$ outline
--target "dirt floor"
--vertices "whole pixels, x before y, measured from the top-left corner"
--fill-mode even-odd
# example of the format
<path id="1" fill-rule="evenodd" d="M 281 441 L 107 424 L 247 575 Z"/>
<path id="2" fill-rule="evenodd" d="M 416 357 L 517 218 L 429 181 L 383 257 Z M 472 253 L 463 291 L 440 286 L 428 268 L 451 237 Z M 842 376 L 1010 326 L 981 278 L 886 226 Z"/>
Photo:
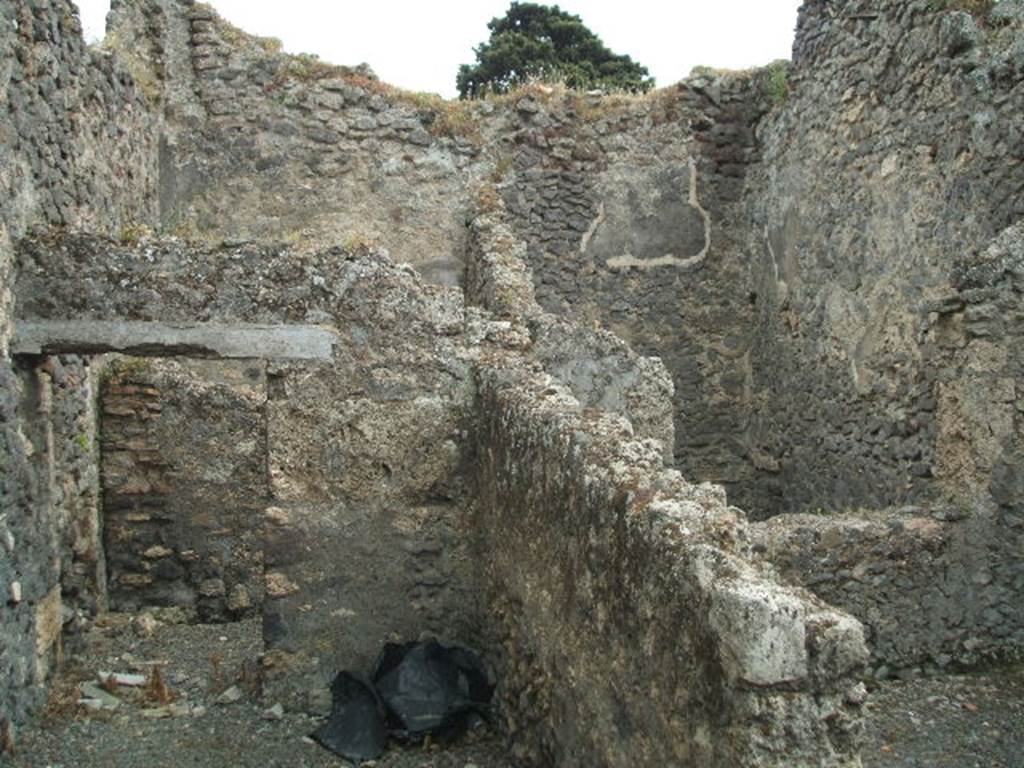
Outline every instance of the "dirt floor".
<path id="1" fill-rule="evenodd" d="M 316 717 L 271 711 L 273 703 L 256 699 L 255 661 L 260 651 L 259 621 L 220 625 L 175 624 L 173 614 L 153 628 L 116 614 L 91 631 L 86 647 L 63 672 L 45 715 L 35 726 L 18 734 L 15 756 L 0 757 L 0 765 L 15 768 L 149 768 L 199 766 L 206 768 L 332 768 L 349 765 L 307 738 L 320 722 Z M 886 683 L 871 692 L 862 762 L 868 768 L 1024 768 L 1024 670 Z M 395 748 L 373 764 L 380 768 L 513 768 L 497 735 L 479 734 L 452 748 Z M 81 684 L 106 671 L 140 673 L 150 678 L 150 684 L 142 687 L 108 686 L 120 702 L 114 710 L 91 711 L 79 704 Z M 153 668 L 159 669 L 161 684 L 153 682 Z"/>
<path id="2" fill-rule="evenodd" d="M 90 633 L 86 649 L 67 666 L 55 686 L 49 707 L 37 725 L 18 734 L 14 757 L 0 757 L 0 766 L 15 768 L 261 768 L 339 768 L 350 764 L 307 738 L 322 720 L 299 714 L 272 712 L 273 703 L 256 698 L 256 659 L 261 651 L 260 620 L 218 625 L 197 625 L 161 622 L 151 634 L 127 616 L 112 615 Z M 501 744 L 493 734 L 468 735 L 466 742 L 451 748 L 394 748 L 373 764 L 380 768 L 510 768 Z M 167 696 L 156 684 L 140 687 L 110 686 L 121 703 L 115 710 L 89 711 L 79 703 L 81 682 L 94 680 L 99 672 L 140 673 L 148 676 L 156 661 Z"/>
<path id="3" fill-rule="evenodd" d="M 1016 668 L 969 675 L 949 675 L 903 682 L 888 682 L 872 692 L 862 757 L 864 768 L 1024 768 L 1024 669 Z"/>

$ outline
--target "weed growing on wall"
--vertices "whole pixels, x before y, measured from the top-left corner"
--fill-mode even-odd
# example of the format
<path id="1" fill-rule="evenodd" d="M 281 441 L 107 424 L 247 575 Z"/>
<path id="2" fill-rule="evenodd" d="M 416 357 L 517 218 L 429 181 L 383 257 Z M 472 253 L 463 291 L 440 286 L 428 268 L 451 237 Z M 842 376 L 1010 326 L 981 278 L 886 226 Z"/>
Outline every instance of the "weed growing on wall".
<path id="1" fill-rule="evenodd" d="M 145 224 L 137 223 L 131 223 L 124 226 L 121 231 L 118 239 L 122 245 L 131 246 L 137 245 L 141 240 L 153 236 L 153 230 Z"/>
<path id="2" fill-rule="evenodd" d="M 768 65 L 765 69 L 765 78 L 763 88 L 765 94 L 773 105 L 780 105 L 786 102 L 790 96 L 789 73 L 790 65 L 788 61 L 780 60 Z"/>

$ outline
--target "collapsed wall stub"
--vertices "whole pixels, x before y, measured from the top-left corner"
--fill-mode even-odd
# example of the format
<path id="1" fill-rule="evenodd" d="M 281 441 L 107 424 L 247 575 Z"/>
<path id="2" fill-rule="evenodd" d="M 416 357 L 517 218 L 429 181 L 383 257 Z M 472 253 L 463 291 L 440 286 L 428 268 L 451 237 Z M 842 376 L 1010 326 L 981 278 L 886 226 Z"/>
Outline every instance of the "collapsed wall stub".
<path id="1" fill-rule="evenodd" d="M 743 514 L 727 505 L 719 487 L 686 485 L 677 472 L 663 470 L 658 443 L 636 439 L 627 421 L 583 408 L 557 380 L 536 371 L 484 364 L 480 370 L 481 457 L 477 467 L 487 593 L 500 649 L 500 692 L 517 756 L 529 764 L 590 765 L 674 764 L 731 765 L 856 764 L 863 686 L 857 681 L 866 653 L 859 623 L 800 592 L 779 585 L 745 555 Z M 543 536 L 549 547 L 531 545 Z"/>
<path id="2" fill-rule="evenodd" d="M 536 342 L 523 356 L 484 357 L 477 367 L 478 455 L 474 463 L 483 580 L 501 678 L 498 689 L 517 757 L 531 764 L 584 765 L 674 764 L 733 765 L 851 764 L 856 761 L 862 689 L 856 679 L 866 655 L 859 623 L 800 592 L 775 584 L 762 564 L 750 558 L 745 514 L 727 504 L 720 486 L 688 484 L 677 471 L 665 469 L 666 455 L 648 416 L 658 412 L 662 424 L 671 424 L 671 391 L 650 386 L 669 379 L 661 363 L 631 356 L 631 374 L 602 390 L 554 353 L 561 345 L 544 341 L 546 314 L 533 299 L 531 272 L 522 259 L 526 245 L 513 236 L 502 201 L 485 191 L 472 226 L 467 298 L 531 330 Z M 577 329 L 565 337 L 592 353 L 603 334 Z M 762 719 L 766 709 L 781 715 L 777 725 Z"/>

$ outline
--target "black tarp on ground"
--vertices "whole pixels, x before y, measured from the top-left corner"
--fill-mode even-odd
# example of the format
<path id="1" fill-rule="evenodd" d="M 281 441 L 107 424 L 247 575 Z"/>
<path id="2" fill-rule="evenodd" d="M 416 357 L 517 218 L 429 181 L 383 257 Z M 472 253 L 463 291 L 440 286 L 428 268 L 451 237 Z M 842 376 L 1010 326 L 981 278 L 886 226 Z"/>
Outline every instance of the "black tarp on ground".
<path id="1" fill-rule="evenodd" d="M 320 744 L 349 760 L 366 760 L 378 757 L 386 746 L 387 735 L 402 741 L 421 739 L 428 735 L 436 736 L 443 741 L 458 738 L 471 724 L 487 718 L 494 687 L 490 674 L 478 655 L 469 649 L 428 641 L 385 645 L 379 657 L 370 683 L 348 672 L 340 672 L 331 686 L 333 700 L 331 717 L 312 735 Z"/>
<path id="2" fill-rule="evenodd" d="M 329 719 L 312 734 L 312 738 L 326 748 L 345 758 L 356 761 L 375 759 L 381 755 L 387 744 L 383 706 L 371 684 L 344 670 L 337 675 L 331 686 L 332 696 L 332 709 Z"/>

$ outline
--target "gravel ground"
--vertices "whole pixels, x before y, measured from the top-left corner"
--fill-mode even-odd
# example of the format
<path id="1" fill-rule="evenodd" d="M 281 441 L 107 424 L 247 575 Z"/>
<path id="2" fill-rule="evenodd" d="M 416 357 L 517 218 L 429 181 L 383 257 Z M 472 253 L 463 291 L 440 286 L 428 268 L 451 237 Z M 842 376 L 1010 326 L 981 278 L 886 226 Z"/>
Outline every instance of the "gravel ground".
<path id="1" fill-rule="evenodd" d="M 1024 768 L 1024 669 L 1003 669 L 982 674 L 945 676 L 904 682 L 887 682 L 872 692 L 869 702 L 866 743 L 862 751 L 864 768 Z"/>
<path id="2" fill-rule="evenodd" d="M 3 768 L 142 768 L 201 766 L 205 768 L 337 768 L 350 765 L 306 738 L 320 720 L 288 712 L 279 719 L 266 719 L 263 714 L 273 702 L 257 701 L 256 659 L 261 649 L 259 620 L 223 625 L 160 623 L 150 635 L 127 616 L 112 615 L 89 634 L 87 644 L 54 685 L 51 703 L 37 725 L 19 734 L 15 756 L 0 757 Z M 869 699 L 863 762 L 865 768 L 1024 768 L 1024 669 L 880 684 Z M 447 749 L 393 748 L 374 764 L 379 768 L 513 768 L 497 736 L 485 735 Z M 90 712 L 77 703 L 80 682 L 94 679 L 99 671 L 146 672 L 156 663 L 174 699 L 170 706 L 160 699 L 160 691 L 118 687 L 116 693 L 123 703 L 114 711 Z M 232 685 L 241 697 L 232 704 L 217 704 L 217 699 Z"/>
<path id="3" fill-rule="evenodd" d="M 220 625 L 162 624 L 148 637 L 128 617 L 112 615 L 90 633 L 86 649 L 68 665 L 55 685 L 49 706 L 37 725 L 18 734 L 15 756 L 0 757 L 0 766 L 15 768 L 150 768 L 198 766 L 205 768 L 341 768 L 350 764 L 306 738 L 321 720 L 287 712 L 278 720 L 264 719 L 264 712 L 274 703 L 256 700 L 255 660 L 261 650 L 259 620 Z M 497 737 L 488 734 L 448 748 L 393 748 L 375 763 L 380 768 L 512 768 Z M 116 710 L 92 712 L 77 704 L 80 682 L 95 679 L 98 672 L 147 672 L 158 661 L 161 677 L 174 697 L 170 712 L 156 692 L 120 686 L 114 693 L 123 701 Z M 218 697 L 232 685 L 242 696 L 232 704 L 217 704 Z"/>

